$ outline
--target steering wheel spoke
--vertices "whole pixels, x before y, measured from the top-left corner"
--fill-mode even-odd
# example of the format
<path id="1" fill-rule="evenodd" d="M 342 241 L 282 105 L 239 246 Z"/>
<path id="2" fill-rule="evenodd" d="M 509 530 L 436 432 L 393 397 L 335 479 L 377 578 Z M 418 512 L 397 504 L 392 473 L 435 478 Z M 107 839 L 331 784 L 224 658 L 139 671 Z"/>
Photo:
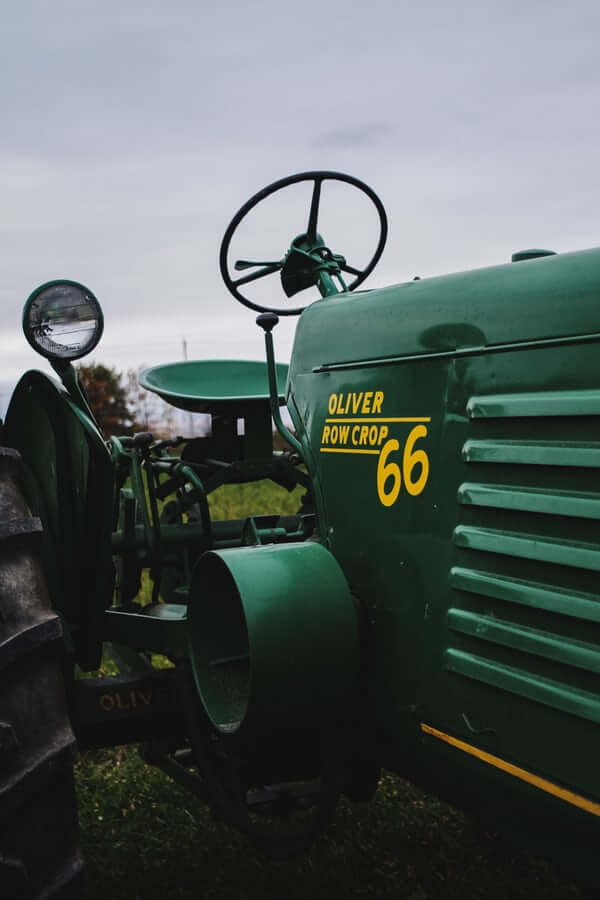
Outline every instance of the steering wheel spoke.
<path id="1" fill-rule="evenodd" d="M 350 274 L 357 276 L 361 276 L 361 270 L 354 267 L 345 262 L 340 265 L 341 270 Z"/>
<path id="2" fill-rule="evenodd" d="M 282 266 L 281 263 L 272 263 L 274 264 L 267 265 L 254 272 L 233 281 L 231 282 L 236 288 L 240 286 L 257 280 L 272 274 L 280 270 Z"/>
<path id="3" fill-rule="evenodd" d="M 292 274 L 294 279 L 293 289 L 284 291 L 290 296 L 318 282 L 319 273 L 324 271 L 324 258 L 322 254 L 325 243 L 317 230 L 323 182 L 329 180 L 345 183 L 359 190 L 369 198 L 376 208 L 379 221 L 379 234 L 374 253 L 364 268 L 360 269 L 348 264 L 342 255 L 329 252 L 329 257 L 337 262 L 338 268 L 332 274 L 339 282 L 342 290 L 352 291 L 364 282 L 377 263 L 383 251 L 387 236 L 387 219 L 383 205 L 372 189 L 363 182 L 346 174 L 328 171 L 311 171 L 297 174 L 277 181 L 263 189 L 248 200 L 235 215 L 225 233 L 220 250 L 220 267 L 222 276 L 229 291 L 245 306 L 259 312 L 273 312 L 279 315 L 299 315 L 305 307 L 285 308 L 266 307 L 252 301 L 239 291 L 241 287 L 282 270 L 287 273 L 287 282 L 281 285 L 285 288 Z M 231 277 L 228 259 L 228 254 L 233 236 L 241 222 L 254 207 L 273 193 L 297 183 L 307 181 L 312 183 L 312 192 L 306 232 L 295 238 L 284 258 L 279 261 L 261 261 L 237 260 L 232 268 L 237 272 L 258 267 L 255 271 L 236 279 Z M 346 286 L 340 272 L 348 273 L 354 279 Z M 306 255 L 306 264 L 300 265 L 298 253 Z M 321 287 L 322 292 L 326 294 L 327 288 Z M 294 271 L 288 272 L 291 267 Z"/>
<path id="4" fill-rule="evenodd" d="M 317 230 L 317 224 L 321 192 L 322 179 L 317 177 L 316 177 L 314 181 L 313 193 L 312 194 L 311 205 L 307 230 L 307 238 L 312 243 L 316 242 Z"/>
<path id="5" fill-rule="evenodd" d="M 283 264 L 283 260 L 277 261 L 259 261 L 237 260 L 234 265 L 234 269 L 237 271 L 241 271 L 250 268 L 260 266 L 264 267 L 269 266 L 273 266 L 281 268 Z"/>

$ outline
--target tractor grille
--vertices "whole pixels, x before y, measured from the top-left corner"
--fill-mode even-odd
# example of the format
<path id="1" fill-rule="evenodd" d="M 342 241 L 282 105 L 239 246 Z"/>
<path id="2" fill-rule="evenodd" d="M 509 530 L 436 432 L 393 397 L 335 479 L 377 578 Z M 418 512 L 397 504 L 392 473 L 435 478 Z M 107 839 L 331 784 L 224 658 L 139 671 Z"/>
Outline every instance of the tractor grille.
<path id="1" fill-rule="evenodd" d="M 600 566 L 600 478 L 600 391 L 586 390 L 471 397 L 466 409 L 472 426 L 462 449 L 465 478 L 458 489 L 459 517 L 454 533 L 455 563 L 450 572 L 451 604 L 448 614 L 449 640 L 444 658 L 445 669 L 595 723 L 600 723 L 600 596 L 598 585 Z"/>

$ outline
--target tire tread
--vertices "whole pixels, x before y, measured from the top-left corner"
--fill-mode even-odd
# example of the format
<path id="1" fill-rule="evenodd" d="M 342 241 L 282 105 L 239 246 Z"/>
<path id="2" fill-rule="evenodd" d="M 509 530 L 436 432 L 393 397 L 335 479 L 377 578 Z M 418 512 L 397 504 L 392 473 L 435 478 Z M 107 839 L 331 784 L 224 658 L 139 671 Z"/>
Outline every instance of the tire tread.
<path id="1" fill-rule="evenodd" d="M 63 651 L 61 620 L 51 610 L 38 553 L 39 538 L 42 527 L 40 520 L 29 513 L 21 486 L 22 465 L 18 451 L 0 446 L 0 898 L 8 900 L 75 900 L 84 894 L 84 872 L 78 837 L 79 831 L 73 773 L 77 750 L 69 720 L 62 673 Z"/>

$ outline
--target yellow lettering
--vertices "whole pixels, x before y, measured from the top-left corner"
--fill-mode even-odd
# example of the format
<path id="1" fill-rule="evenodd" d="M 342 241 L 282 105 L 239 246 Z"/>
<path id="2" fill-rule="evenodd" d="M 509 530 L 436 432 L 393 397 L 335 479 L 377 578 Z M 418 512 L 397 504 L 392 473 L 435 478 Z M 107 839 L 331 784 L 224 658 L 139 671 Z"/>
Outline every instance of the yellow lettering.
<path id="1" fill-rule="evenodd" d="M 416 425 L 410 432 L 403 447 L 402 468 L 402 473 L 399 465 L 394 461 L 389 461 L 390 454 L 400 450 L 400 445 L 397 439 L 391 439 L 386 442 L 380 452 L 377 470 L 377 490 L 380 502 L 387 507 L 391 506 L 397 501 L 402 485 L 410 496 L 418 496 L 424 490 L 429 474 L 429 457 L 424 449 L 415 449 L 416 442 L 422 438 L 426 438 L 428 433 L 427 428 L 423 425 Z"/>
<path id="2" fill-rule="evenodd" d="M 340 443 L 347 444 L 350 427 L 349 425 L 341 425 L 339 429 L 340 437 Z"/>
<path id="3" fill-rule="evenodd" d="M 363 396 L 363 391 L 358 394 L 352 393 L 352 411 L 355 415 L 359 411 Z"/>
<path id="4" fill-rule="evenodd" d="M 382 425 L 380 429 L 379 435 L 379 439 L 378 444 L 381 445 L 381 444 L 387 437 L 389 433 L 389 427 L 386 425 Z"/>
<path id="5" fill-rule="evenodd" d="M 403 461 L 403 474 L 405 486 L 408 493 L 413 496 L 419 495 L 423 490 L 428 479 L 429 471 L 429 459 L 424 449 L 413 450 L 416 441 L 427 436 L 427 428 L 423 425 L 417 425 L 411 431 L 407 439 L 404 450 Z M 413 473 L 416 466 L 420 466 L 420 473 L 416 479 L 413 478 Z"/>
<path id="6" fill-rule="evenodd" d="M 323 429 L 323 431 L 321 443 L 324 444 L 329 442 L 330 429 L 330 425 L 325 425 Z"/>
<path id="7" fill-rule="evenodd" d="M 112 712 L 115 708 L 121 710 L 135 709 L 140 701 L 146 706 L 151 704 L 153 695 L 152 687 L 148 688 L 129 691 L 127 695 L 123 695 L 119 692 L 112 693 L 107 693 L 101 696 L 99 700 L 99 705 L 102 711 L 107 712 Z"/>
<path id="8" fill-rule="evenodd" d="M 340 394 L 338 397 L 336 411 L 335 409 L 336 414 L 341 415 L 343 414 L 343 394 Z"/>
<path id="9" fill-rule="evenodd" d="M 371 399 L 373 396 L 373 392 L 369 391 L 364 394 L 364 398 L 362 410 L 363 414 L 367 414 L 371 412 Z"/>
<path id="10" fill-rule="evenodd" d="M 103 711 L 108 712 L 112 711 L 114 707 L 114 697 L 110 694 L 105 694 L 100 697 L 99 703 L 100 707 Z"/>
<path id="11" fill-rule="evenodd" d="M 372 408 L 372 414 L 382 413 L 382 405 L 384 398 L 384 393 L 381 391 L 376 391 L 374 395 L 373 403 Z"/>
<path id="12" fill-rule="evenodd" d="M 359 444 L 366 444 L 368 439 L 369 426 L 364 424 L 361 428 Z"/>
<path id="13" fill-rule="evenodd" d="M 378 426 L 374 425 L 369 428 L 369 444 L 372 446 L 376 445 L 378 441 L 379 430 Z"/>
<path id="14" fill-rule="evenodd" d="M 399 449 L 399 442 L 394 439 L 390 439 L 383 447 L 379 456 L 377 471 L 377 490 L 379 499 L 383 506 L 388 507 L 392 506 L 397 500 L 401 487 L 401 474 L 400 469 L 397 463 L 393 461 L 388 462 L 389 455 Z"/>
<path id="15" fill-rule="evenodd" d="M 328 403 L 328 410 L 330 415 L 335 414 L 336 410 L 337 399 L 337 395 L 335 393 L 330 395 Z"/>
<path id="16" fill-rule="evenodd" d="M 352 436 L 351 438 L 353 446 L 358 444 L 358 437 L 360 429 L 360 425 L 354 425 L 352 429 Z"/>

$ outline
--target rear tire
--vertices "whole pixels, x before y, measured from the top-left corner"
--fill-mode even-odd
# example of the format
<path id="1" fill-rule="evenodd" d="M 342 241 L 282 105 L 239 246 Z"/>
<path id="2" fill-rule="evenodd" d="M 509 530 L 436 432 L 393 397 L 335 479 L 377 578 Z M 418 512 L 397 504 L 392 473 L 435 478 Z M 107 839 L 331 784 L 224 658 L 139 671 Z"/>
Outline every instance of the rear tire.
<path id="1" fill-rule="evenodd" d="M 72 900 L 83 895 L 83 867 L 78 838 L 79 830 L 73 773 L 77 750 L 67 711 L 61 665 L 63 654 L 61 621 L 51 610 L 37 548 L 42 527 L 39 519 L 31 517 L 20 486 L 22 464 L 18 451 L 0 447 L 0 897 L 4 900 Z"/>

